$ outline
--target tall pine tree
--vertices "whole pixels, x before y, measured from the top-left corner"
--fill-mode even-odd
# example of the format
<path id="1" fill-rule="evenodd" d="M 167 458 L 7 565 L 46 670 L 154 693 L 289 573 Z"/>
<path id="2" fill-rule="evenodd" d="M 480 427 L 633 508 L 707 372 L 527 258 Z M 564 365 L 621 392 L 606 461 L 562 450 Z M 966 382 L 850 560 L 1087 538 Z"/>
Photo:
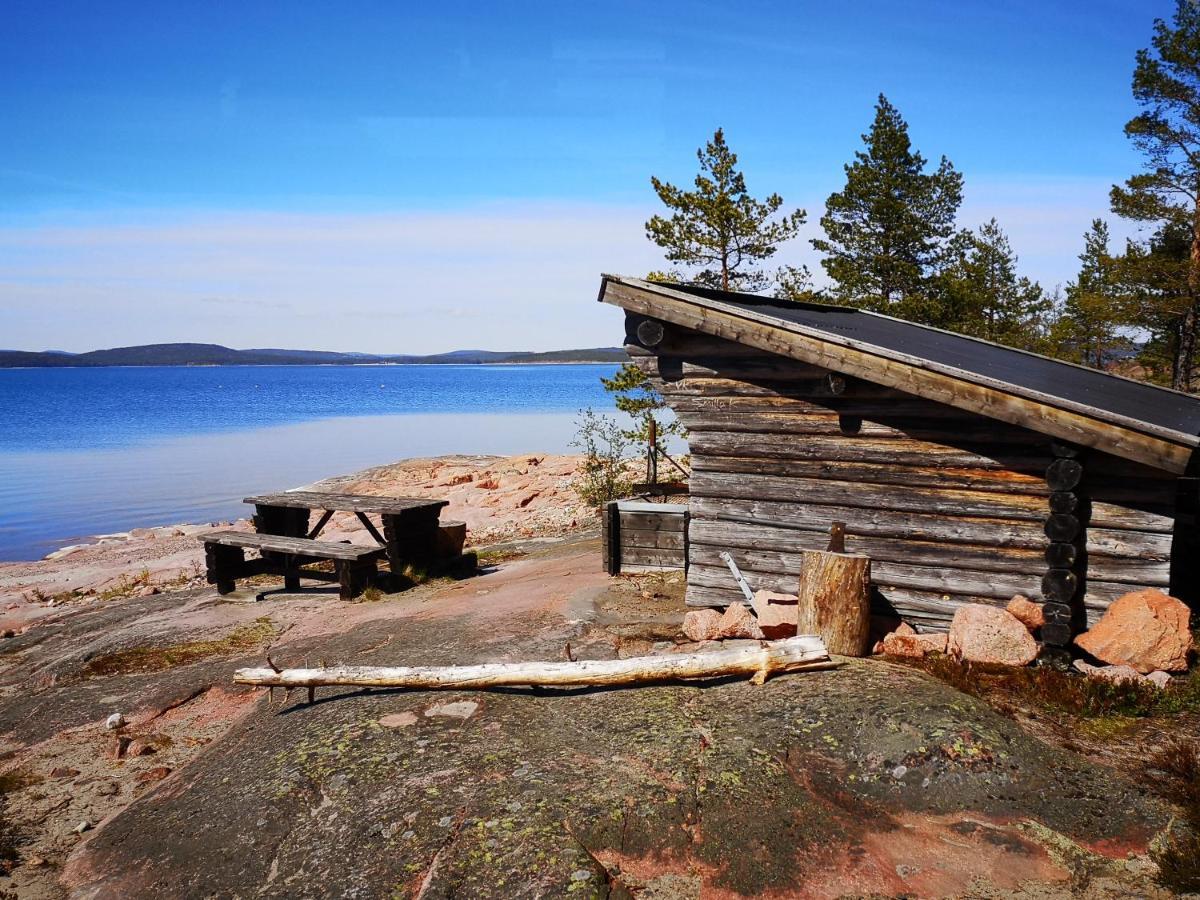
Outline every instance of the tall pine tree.
<path id="1" fill-rule="evenodd" d="M 932 324 L 948 324 L 929 283 L 946 259 L 948 246 L 955 233 L 955 216 L 962 198 L 962 177 L 944 156 L 934 171 L 926 173 L 926 159 L 911 147 L 907 125 L 896 108 L 881 93 L 869 133 L 862 135 L 866 149 L 856 152 L 854 161 L 845 166 L 846 186 L 829 197 L 821 224 L 826 236 L 811 243 L 824 257 L 821 264 L 835 284 L 832 293 L 840 302 Z"/>
<path id="2" fill-rule="evenodd" d="M 1084 250 L 1079 256 L 1081 267 L 1077 278 L 1067 285 L 1065 303 L 1055 326 L 1054 344 L 1059 355 L 1076 362 L 1096 368 L 1103 368 L 1132 347 L 1132 341 L 1121 331 L 1127 315 L 1126 293 L 1121 286 L 1117 264 L 1109 250 L 1110 235 L 1107 223 L 1097 217 L 1084 237 Z"/>
<path id="3" fill-rule="evenodd" d="M 768 286 L 771 277 L 759 267 L 776 252 L 779 245 L 795 237 L 807 214 L 801 208 L 776 219 L 784 200 L 774 193 L 759 201 L 749 194 L 743 174 L 737 169 L 738 158 L 726 142 L 720 127 L 704 148 L 696 152 L 701 168 L 694 180 L 694 190 L 685 190 L 652 176 L 652 187 L 670 212 L 669 217 L 655 215 L 645 225 L 647 237 L 664 250 L 667 260 L 685 265 L 692 271 L 683 273 L 689 281 L 724 290 L 758 291 Z"/>
<path id="4" fill-rule="evenodd" d="M 949 320 L 943 324 L 956 331 L 1011 346 L 1040 351 L 1045 349 L 1052 304 L 1038 283 L 1017 274 L 1017 255 L 994 217 L 973 233 L 965 232 L 954 243 L 956 258 L 939 280 L 938 289 L 930 294 L 942 298 L 942 313 Z"/>
<path id="5" fill-rule="evenodd" d="M 1142 310 L 1148 324 L 1153 323 L 1156 351 L 1170 358 L 1170 386 L 1190 391 L 1200 388 L 1197 377 L 1198 338 L 1200 334 L 1200 6 L 1190 0 L 1178 0 L 1172 24 L 1155 19 L 1151 48 L 1138 50 L 1133 78 L 1133 94 L 1142 111 L 1125 125 L 1125 132 L 1144 159 L 1143 170 L 1111 191 L 1112 211 L 1123 217 L 1159 225 L 1154 242 L 1132 250 L 1131 266 L 1141 273 L 1142 302 L 1157 305 Z M 1188 250 L 1183 293 L 1176 278 L 1178 261 L 1162 249 L 1182 235 L 1187 235 Z M 1153 290 L 1154 266 L 1163 266 L 1158 276 L 1163 289 Z"/>

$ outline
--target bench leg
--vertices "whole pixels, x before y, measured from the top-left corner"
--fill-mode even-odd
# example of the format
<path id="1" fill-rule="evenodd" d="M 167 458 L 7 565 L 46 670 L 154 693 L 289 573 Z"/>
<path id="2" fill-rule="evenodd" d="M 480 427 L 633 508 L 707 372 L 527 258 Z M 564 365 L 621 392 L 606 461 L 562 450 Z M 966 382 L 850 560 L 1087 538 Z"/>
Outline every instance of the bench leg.
<path id="1" fill-rule="evenodd" d="M 339 577 L 340 595 L 341 600 L 349 600 L 361 595 L 376 575 L 377 569 L 375 559 L 360 561 L 339 561 L 335 563 Z"/>
<path id="2" fill-rule="evenodd" d="M 205 543 L 206 579 L 209 583 L 215 584 L 219 594 L 224 595 L 233 592 L 236 586 L 234 578 L 232 573 L 241 567 L 245 561 L 245 556 L 243 548 L 234 547 Z"/>
<path id="3" fill-rule="evenodd" d="M 300 577 L 299 568 L 290 559 L 285 563 L 284 576 L 284 584 L 285 590 L 293 592 L 300 590 Z"/>

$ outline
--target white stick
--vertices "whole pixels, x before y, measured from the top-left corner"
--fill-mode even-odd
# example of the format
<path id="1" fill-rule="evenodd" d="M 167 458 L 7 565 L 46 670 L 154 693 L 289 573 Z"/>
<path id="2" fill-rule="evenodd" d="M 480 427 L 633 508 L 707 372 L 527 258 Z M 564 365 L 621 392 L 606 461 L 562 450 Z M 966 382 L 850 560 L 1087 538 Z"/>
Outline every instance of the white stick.
<path id="1" fill-rule="evenodd" d="M 753 603 L 753 593 L 736 563 L 728 552 L 720 552 L 719 557 L 726 563 L 743 593 L 747 603 Z"/>
<path id="2" fill-rule="evenodd" d="M 372 687 L 402 687 L 432 689 L 458 689 L 524 685 L 575 686 L 613 685 L 730 675 L 753 675 L 755 683 L 761 684 L 770 674 L 809 669 L 829 668 L 835 665 L 829 658 L 821 638 L 809 635 L 749 646 L 706 652 L 592 661 L 496 663 L 467 666 L 378 667 L 341 665 L 327 668 L 301 669 L 244 668 L 234 672 L 235 683 L 264 686 L 309 687 L 336 685 Z"/>

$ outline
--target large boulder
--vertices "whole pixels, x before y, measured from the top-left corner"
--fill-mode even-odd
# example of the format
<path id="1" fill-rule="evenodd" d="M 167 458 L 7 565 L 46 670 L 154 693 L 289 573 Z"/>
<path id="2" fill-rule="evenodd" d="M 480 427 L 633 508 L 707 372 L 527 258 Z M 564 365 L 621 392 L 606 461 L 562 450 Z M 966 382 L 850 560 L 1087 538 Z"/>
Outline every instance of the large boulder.
<path id="1" fill-rule="evenodd" d="M 1143 675 L 1157 670 L 1170 671 L 1185 671 L 1192 638 L 1189 627 L 1190 610 L 1183 602 L 1154 588 L 1124 594 L 1111 605 L 1095 626 L 1075 639 L 1076 645 L 1099 660 L 1112 665 L 1128 665 Z"/>
<path id="2" fill-rule="evenodd" d="M 797 596 L 764 590 L 760 590 L 754 593 L 752 605 L 757 617 L 757 624 L 766 639 L 774 639 L 790 637 L 797 633 Z"/>
<path id="3" fill-rule="evenodd" d="M 1037 656 L 1037 644 L 1024 624 L 1005 609 L 979 604 L 968 604 L 957 608 L 951 624 L 948 637 L 948 651 L 967 661 L 989 664 L 1025 666 Z"/>
<path id="4" fill-rule="evenodd" d="M 727 607 L 723 614 L 713 609 L 690 610 L 685 614 L 682 631 L 689 639 L 696 642 L 732 639 L 762 639 L 763 635 L 751 610 L 744 603 L 736 602 Z"/>

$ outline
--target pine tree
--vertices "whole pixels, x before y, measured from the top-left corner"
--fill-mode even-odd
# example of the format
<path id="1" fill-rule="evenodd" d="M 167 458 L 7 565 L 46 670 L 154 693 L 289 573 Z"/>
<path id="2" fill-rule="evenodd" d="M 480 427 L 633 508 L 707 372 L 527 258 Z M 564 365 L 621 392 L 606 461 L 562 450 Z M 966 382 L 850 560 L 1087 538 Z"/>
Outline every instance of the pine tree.
<path id="1" fill-rule="evenodd" d="M 962 198 L 962 177 L 944 156 L 935 171 L 926 174 L 926 159 L 912 148 L 905 120 L 881 93 L 869 133 L 862 136 L 866 149 L 856 152 L 854 161 L 845 166 L 846 186 L 828 198 L 821 222 L 826 238 L 811 241 L 814 248 L 826 255 L 821 264 L 835 284 L 832 292 L 840 302 L 932 324 L 946 324 L 930 283 L 944 262 L 955 231 L 955 216 Z"/>
<path id="2" fill-rule="evenodd" d="M 722 129 L 717 129 L 712 140 L 697 152 L 701 170 L 694 180 L 694 190 L 686 191 L 652 176 L 651 182 L 658 196 L 671 212 L 669 217 L 655 215 L 645 225 L 647 237 L 664 250 L 667 260 L 692 268 L 689 279 L 703 285 L 724 290 L 758 291 L 768 286 L 771 278 L 757 266 L 775 254 L 779 245 L 795 237 L 806 216 L 805 211 L 799 209 L 775 219 L 784 202 L 777 193 L 759 201 L 748 193 L 743 174 L 736 168 L 738 159 L 726 143 Z"/>
<path id="3" fill-rule="evenodd" d="M 948 320 L 945 324 L 953 330 L 999 343 L 1031 350 L 1044 350 L 1052 304 L 1037 283 L 1017 274 L 1017 255 L 994 217 L 973 233 L 962 233 L 953 243 L 956 257 L 939 280 L 938 290 L 930 292 L 942 298 L 942 312 Z"/>
<path id="4" fill-rule="evenodd" d="M 1109 231 L 1107 223 L 1097 217 L 1084 237 L 1084 250 L 1079 256 L 1081 267 L 1077 278 L 1067 286 L 1065 303 L 1056 324 L 1054 340 L 1058 353 L 1068 359 L 1096 368 L 1103 368 L 1122 351 L 1132 348 L 1132 341 L 1120 331 L 1126 317 L 1126 296 L 1119 282 L 1117 267 L 1109 250 Z"/>
<path id="5" fill-rule="evenodd" d="M 1143 311 L 1160 341 L 1159 351 L 1170 353 L 1170 386 L 1180 390 L 1197 389 L 1197 343 L 1200 330 L 1200 8 L 1190 0 L 1178 0 L 1172 24 L 1156 18 L 1152 40 L 1153 54 L 1147 49 L 1138 50 L 1133 78 L 1133 94 L 1142 111 L 1125 125 L 1125 133 L 1144 158 L 1143 170 L 1111 190 L 1112 211 L 1125 218 L 1159 224 L 1155 241 L 1134 250 L 1130 263 L 1141 273 L 1142 302 L 1162 304 Z M 1179 261 L 1163 249 L 1181 235 L 1189 236 L 1184 294 L 1175 280 Z M 1162 282 L 1161 290 L 1152 289 L 1155 278 Z M 1163 266 L 1156 277 L 1153 268 Z"/>

